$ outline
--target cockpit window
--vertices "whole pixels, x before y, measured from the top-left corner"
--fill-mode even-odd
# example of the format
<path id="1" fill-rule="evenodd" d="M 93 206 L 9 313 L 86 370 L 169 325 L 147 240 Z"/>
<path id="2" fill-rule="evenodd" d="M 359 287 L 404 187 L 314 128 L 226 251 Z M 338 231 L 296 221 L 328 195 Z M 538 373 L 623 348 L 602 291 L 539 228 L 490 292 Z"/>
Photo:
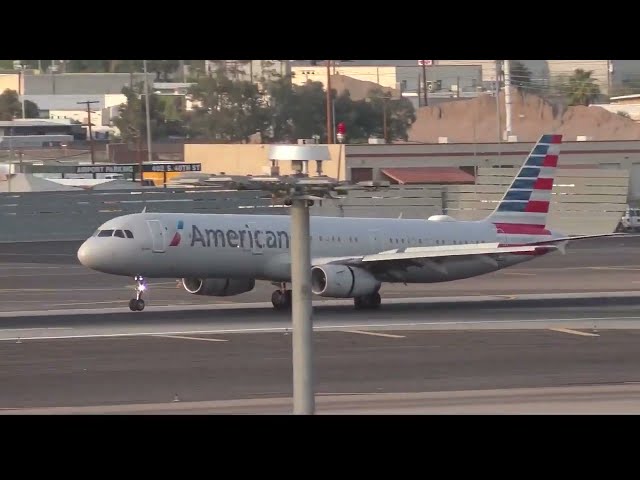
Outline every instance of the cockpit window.
<path id="1" fill-rule="evenodd" d="M 112 230 L 102 230 L 98 233 L 98 237 L 110 237 L 112 236 L 114 231 Z"/>
<path id="2" fill-rule="evenodd" d="M 99 229 L 95 231 L 92 235 L 92 237 L 94 237 L 98 236 L 98 235 L 100 231 Z"/>
<path id="3" fill-rule="evenodd" d="M 133 233 L 129 230 L 124 230 L 124 234 L 125 233 L 127 238 L 133 239 L 134 238 Z"/>
<path id="4" fill-rule="evenodd" d="M 114 235 L 116 237 L 125 238 L 124 232 L 121 230 L 115 230 Z"/>

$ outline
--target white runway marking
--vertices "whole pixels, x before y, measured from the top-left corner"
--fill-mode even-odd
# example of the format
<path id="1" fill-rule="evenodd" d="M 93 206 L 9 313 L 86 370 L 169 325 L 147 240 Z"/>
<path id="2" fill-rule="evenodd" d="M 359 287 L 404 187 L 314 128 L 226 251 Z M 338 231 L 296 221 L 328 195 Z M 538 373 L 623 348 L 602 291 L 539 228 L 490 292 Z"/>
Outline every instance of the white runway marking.
<path id="1" fill-rule="evenodd" d="M 44 330 L 70 330 L 73 328 L 69 327 L 33 327 L 29 328 L 26 328 L 0 329 L 0 332 L 10 332 L 23 331 Z"/>
<path id="2" fill-rule="evenodd" d="M 342 331 L 356 329 L 362 329 L 416 327 L 462 327 L 478 325 L 493 326 L 508 324 L 518 324 L 523 325 L 541 323 L 563 323 L 571 321 L 587 322 L 600 321 L 640 320 L 640 317 L 593 317 L 587 318 L 534 319 L 530 320 L 489 320 L 467 321 L 417 322 L 356 324 L 348 325 L 334 325 L 314 326 L 314 331 Z M 30 340 L 54 340 L 100 338 L 135 337 L 146 336 L 174 336 L 207 334 L 260 333 L 291 332 L 291 326 L 284 327 L 244 328 L 230 329 L 224 328 L 220 329 L 147 332 L 104 333 L 91 333 L 72 335 L 20 337 L 21 341 Z M 0 338 L 0 342 L 17 340 L 17 336 L 8 338 Z"/>
<path id="3" fill-rule="evenodd" d="M 575 330 L 564 328 L 551 328 L 550 330 L 557 332 L 585 336 L 595 336 L 597 337 L 601 335 L 597 334 Z"/>
<path id="4" fill-rule="evenodd" d="M 194 340 L 208 341 L 215 342 L 225 342 L 229 341 L 226 339 L 210 338 L 192 337 L 188 336 L 168 335 L 167 335 L 153 335 L 155 336 L 163 338 L 173 338 L 177 339 Z"/>
<path id="5" fill-rule="evenodd" d="M 84 302 L 62 303 L 56 303 L 48 304 L 46 305 L 53 306 L 69 306 L 82 305 L 105 304 L 115 304 L 126 303 L 129 301 L 127 300 L 115 300 L 113 301 L 104 301 Z"/>
<path id="6" fill-rule="evenodd" d="M 385 337 L 394 338 L 405 338 L 405 336 L 401 335 L 388 334 L 384 333 L 356 330 L 344 330 L 345 333 L 361 334 L 368 335 Z"/>

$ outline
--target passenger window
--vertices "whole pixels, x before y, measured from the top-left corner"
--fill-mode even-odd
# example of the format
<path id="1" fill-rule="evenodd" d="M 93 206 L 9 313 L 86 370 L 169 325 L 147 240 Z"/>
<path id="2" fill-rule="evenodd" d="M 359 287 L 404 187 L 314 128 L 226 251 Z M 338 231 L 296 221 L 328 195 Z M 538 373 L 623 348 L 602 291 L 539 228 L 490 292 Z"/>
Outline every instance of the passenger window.
<path id="1" fill-rule="evenodd" d="M 103 230 L 98 233 L 98 237 L 111 237 L 113 234 L 113 230 Z"/>
<path id="2" fill-rule="evenodd" d="M 115 230 L 114 235 L 116 237 L 125 238 L 124 232 L 121 230 Z"/>
<path id="3" fill-rule="evenodd" d="M 134 238 L 133 233 L 129 230 L 124 230 L 125 233 L 127 238 L 133 239 Z"/>

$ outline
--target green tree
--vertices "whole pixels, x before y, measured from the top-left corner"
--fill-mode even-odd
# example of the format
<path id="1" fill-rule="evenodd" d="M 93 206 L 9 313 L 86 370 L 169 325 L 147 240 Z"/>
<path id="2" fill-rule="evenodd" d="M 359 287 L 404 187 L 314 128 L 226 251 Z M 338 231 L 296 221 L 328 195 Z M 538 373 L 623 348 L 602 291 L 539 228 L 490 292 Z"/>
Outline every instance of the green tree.
<path id="1" fill-rule="evenodd" d="M 369 136 L 374 135 L 384 138 L 384 132 L 385 116 L 386 114 L 387 135 L 387 139 L 390 143 L 397 139 L 408 140 L 408 132 L 412 125 L 416 120 L 415 110 L 412 103 L 407 98 L 392 99 L 381 87 L 370 90 L 366 99 L 361 101 L 369 104 L 371 108 L 368 112 L 366 108 L 359 116 L 361 122 L 363 122 L 363 131 Z"/>
<path id="2" fill-rule="evenodd" d="M 231 81 L 221 70 L 210 77 L 201 78 L 196 85 L 192 86 L 189 93 L 193 102 L 197 105 L 187 117 L 189 134 L 193 137 L 214 140 L 222 143 L 248 141 L 249 137 L 258 132 L 264 135 L 270 126 L 270 108 L 255 84 L 245 81 Z"/>
<path id="3" fill-rule="evenodd" d="M 132 89 L 124 86 L 122 93 L 127 97 L 127 102 L 121 105 L 119 109 L 119 115 L 114 121 L 115 126 L 120 130 L 121 139 L 125 142 L 135 142 L 140 138 L 144 144 L 146 141 L 146 107 L 144 95 L 140 94 L 139 89 Z M 149 112 L 152 141 L 174 135 L 184 135 L 184 128 L 182 122 L 174 119 L 167 119 L 165 116 L 165 102 L 160 99 L 158 95 L 151 94 L 149 98 Z"/>
<path id="4" fill-rule="evenodd" d="M 532 80 L 532 73 L 525 64 L 518 60 L 512 60 L 510 63 L 511 83 L 521 93 L 539 94 L 540 90 L 539 86 L 535 85 Z"/>
<path id="5" fill-rule="evenodd" d="M 18 94 L 16 90 L 5 89 L 3 93 L 0 96 L 0 120 L 5 121 L 13 120 L 15 118 L 22 118 L 22 105 Z M 39 118 L 39 111 L 38 106 L 33 102 L 25 99 L 25 118 Z"/>
<path id="6" fill-rule="evenodd" d="M 587 106 L 593 102 L 600 93 L 600 89 L 596 82 L 592 77 L 593 71 L 586 71 L 582 69 L 576 69 L 571 76 L 560 79 L 559 88 L 560 92 L 564 94 L 568 100 L 568 104 L 572 106 L 579 105 Z"/>
<path id="7" fill-rule="evenodd" d="M 110 71 L 110 65 L 112 61 L 108 60 L 69 60 L 66 65 L 65 71 L 69 73 L 102 73 Z"/>
<path id="8" fill-rule="evenodd" d="M 289 143 L 295 141 L 294 120 L 294 107 L 296 103 L 296 94 L 290 83 L 290 77 L 283 79 L 278 79 L 267 84 L 266 91 L 268 98 L 271 121 L 270 130 L 270 136 L 273 141 Z"/>
<path id="9" fill-rule="evenodd" d="M 156 77 L 155 81 L 162 81 L 166 82 L 170 81 L 170 74 L 173 74 L 179 68 L 180 62 L 179 60 L 147 60 L 147 72 L 156 72 Z"/>

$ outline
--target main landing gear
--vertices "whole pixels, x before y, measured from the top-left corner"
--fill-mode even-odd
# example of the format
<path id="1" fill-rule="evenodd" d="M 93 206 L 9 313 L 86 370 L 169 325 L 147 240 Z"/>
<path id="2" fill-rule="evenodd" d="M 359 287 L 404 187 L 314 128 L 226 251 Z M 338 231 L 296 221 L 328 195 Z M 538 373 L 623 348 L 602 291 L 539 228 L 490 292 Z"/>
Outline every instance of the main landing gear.
<path id="1" fill-rule="evenodd" d="M 271 298 L 273 306 L 277 310 L 284 310 L 291 309 L 292 303 L 292 291 L 286 288 L 286 283 L 281 283 L 280 288 L 274 291 Z M 357 297 L 354 298 L 354 305 L 356 310 L 369 310 L 378 309 L 381 304 L 381 295 L 377 292 L 369 295 Z"/>
<path id="2" fill-rule="evenodd" d="M 142 298 L 142 294 L 146 288 L 144 282 L 143 276 L 135 276 L 134 279 L 136 282 L 136 298 L 131 299 L 129 302 L 129 307 L 131 311 L 141 311 L 145 308 L 145 303 Z"/>
<path id="3" fill-rule="evenodd" d="M 357 297 L 354 298 L 354 303 L 355 309 L 359 310 L 370 309 L 378 309 L 381 304 L 381 296 L 377 291 L 376 293 L 369 295 Z"/>
<path id="4" fill-rule="evenodd" d="M 278 310 L 283 310 L 290 309 L 292 304 L 292 291 L 286 288 L 286 283 L 280 283 L 280 288 L 274 291 L 271 298 L 274 308 Z"/>

